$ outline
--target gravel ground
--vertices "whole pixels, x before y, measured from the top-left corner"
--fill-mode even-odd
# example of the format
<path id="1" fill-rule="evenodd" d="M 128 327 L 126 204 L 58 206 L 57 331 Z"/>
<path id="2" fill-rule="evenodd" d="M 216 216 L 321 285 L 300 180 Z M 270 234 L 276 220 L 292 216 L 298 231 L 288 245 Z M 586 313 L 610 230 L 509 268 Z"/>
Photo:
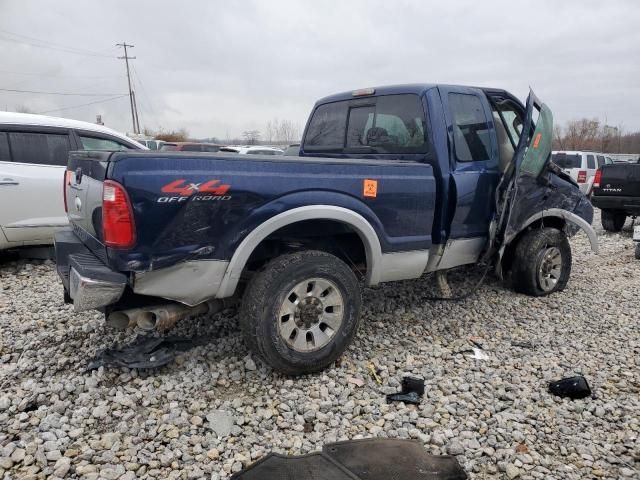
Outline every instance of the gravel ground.
<path id="1" fill-rule="evenodd" d="M 419 439 L 432 454 L 455 454 L 471 478 L 640 478 L 640 297 L 640 263 L 633 258 L 630 221 L 621 234 L 604 234 L 596 219 L 602 254 L 593 256 L 583 233 L 572 239 L 574 269 L 566 292 L 536 299 L 513 293 L 491 278 L 476 295 L 460 303 L 426 301 L 433 284 L 427 279 L 385 285 L 365 292 L 363 319 L 359 336 L 337 365 L 321 374 L 294 379 L 277 375 L 249 356 L 242 342 L 234 311 L 182 323 L 172 333 L 211 341 L 180 355 L 177 362 L 154 371 L 115 369 L 83 373 L 89 359 L 99 349 L 132 339 L 133 333 L 116 333 L 105 328 L 99 313 L 76 313 L 62 302 L 62 290 L 51 262 L 6 262 L 0 265 L 2 292 L 0 305 L 0 478 L 201 478 L 224 479 L 270 451 L 296 455 L 317 450 L 326 442 L 375 436 Z M 572 401 L 551 396 L 546 390 L 548 381 L 582 373 L 595 391 L 595 398 Z M 422 405 L 386 404 L 384 395 L 397 390 L 403 373 L 421 374 L 427 382 Z M 451 276 L 454 291 L 478 278 L 478 271 L 466 268 Z M 478 360 L 469 357 L 470 337 L 481 344 L 489 359 Z M 378 385 L 367 372 L 372 362 L 383 382 Z"/>

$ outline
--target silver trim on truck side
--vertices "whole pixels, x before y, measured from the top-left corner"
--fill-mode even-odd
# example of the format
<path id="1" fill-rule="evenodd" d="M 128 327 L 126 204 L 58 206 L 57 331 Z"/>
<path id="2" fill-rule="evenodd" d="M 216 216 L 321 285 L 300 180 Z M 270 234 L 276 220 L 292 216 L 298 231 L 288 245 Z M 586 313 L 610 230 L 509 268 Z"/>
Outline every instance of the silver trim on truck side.
<path id="1" fill-rule="evenodd" d="M 75 311 L 84 311 L 102 307 L 115 302 L 122 296 L 125 287 L 125 283 L 116 283 L 84 277 L 77 272 L 75 268 L 71 268 L 69 276 L 69 294 L 73 301 Z"/>
<path id="2" fill-rule="evenodd" d="M 248 234 L 238 247 L 233 255 L 216 296 L 218 298 L 224 298 L 233 295 L 245 265 L 252 252 L 268 235 L 283 227 L 297 222 L 317 219 L 334 220 L 345 223 L 355 229 L 363 242 L 366 254 L 367 269 L 366 286 L 375 285 L 379 283 L 382 276 L 382 256 L 380 243 L 377 234 L 369 222 L 359 214 L 345 208 L 329 205 L 312 205 L 295 208 L 281 213 L 267 220 Z"/>

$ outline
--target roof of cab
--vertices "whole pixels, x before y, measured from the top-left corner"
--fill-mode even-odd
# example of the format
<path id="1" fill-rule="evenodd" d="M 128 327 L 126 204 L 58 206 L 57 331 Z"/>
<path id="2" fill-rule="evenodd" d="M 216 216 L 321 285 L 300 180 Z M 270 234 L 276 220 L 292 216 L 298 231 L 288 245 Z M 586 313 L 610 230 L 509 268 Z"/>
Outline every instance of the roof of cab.
<path id="1" fill-rule="evenodd" d="M 12 112 L 0 111 L 0 125 L 21 125 L 44 126 L 66 128 L 90 131 L 107 134 L 127 141 L 137 145 L 142 149 L 148 148 L 123 134 L 104 126 L 87 122 L 76 120 L 42 115 Z"/>
<path id="2" fill-rule="evenodd" d="M 481 87 L 466 85 L 452 85 L 428 83 L 421 83 L 417 84 L 402 84 L 373 87 L 370 89 L 373 90 L 372 96 L 403 94 L 412 94 L 421 95 L 428 90 L 441 86 L 474 89 L 481 90 L 486 92 L 501 93 L 509 93 L 502 89 Z M 364 95 L 360 97 L 353 95 L 354 91 L 363 90 L 368 90 L 368 87 L 363 89 L 357 89 L 327 96 L 317 101 L 315 105 L 326 103 L 363 98 L 370 95 Z"/>

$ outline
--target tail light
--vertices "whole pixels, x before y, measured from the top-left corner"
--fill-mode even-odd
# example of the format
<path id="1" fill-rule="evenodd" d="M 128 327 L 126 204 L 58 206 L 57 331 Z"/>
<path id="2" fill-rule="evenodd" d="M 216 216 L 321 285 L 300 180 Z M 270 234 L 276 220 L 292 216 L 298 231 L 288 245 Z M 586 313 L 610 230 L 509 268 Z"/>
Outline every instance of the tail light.
<path id="1" fill-rule="evenodd" d="M 581 170 L 578 172 L 577 179 L 577 183 L 586 183 L 587 177 L 587 172 L 583 170 Z"/>
<path id="2" fill-rule="evenodd" d="M 599 168 L 596 172 L 594 179 L 593 187 L 595 188 L 599 188 L 600 186 L 601 178 L 602 174 L 602 170 L 600 169 Z"/>
<path id="3" fill-rule="evenodd" d="M 136 240 L 134 219 L 132 210 L 128 195 L 124 188 L 118 183 L 110 180 L 106 180 L 103 185 L 102 219 L 103 231 L 103 239 L 106 246 L 113 248 L 129 248 L 133 246 Z"/>
<path id="4" fill-rule="evenodd" d="M 64 205 L 65 213 L 69 212 L 68 211 L 67 196 L 67 188 L 71 183 L 73 172 L 66 169 L 63 178 L 63 193 Z"/>

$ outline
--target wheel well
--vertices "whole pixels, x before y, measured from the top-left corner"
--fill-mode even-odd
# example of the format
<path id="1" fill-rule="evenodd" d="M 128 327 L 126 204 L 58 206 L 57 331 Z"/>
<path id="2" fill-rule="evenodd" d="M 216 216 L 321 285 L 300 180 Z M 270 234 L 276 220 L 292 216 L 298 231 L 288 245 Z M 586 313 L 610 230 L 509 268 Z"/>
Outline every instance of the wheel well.
<path id="1" fill-rule="evenodd" d="M 332 254 L 344 261 L 348 266 L 365 276 L 367 267 L 366 249 L 363 240 L 356 230 L 348 224 L 335 220 L 316 219 L 296 222 L 285 226 L 270 234 L 259 243 L 253 251 L 248 259 L 244 269 L 243 276 L 248 276 L 259 269 L 270 260 L 286 253 L 311 249 L 324 251 Z"/>
<path id="2" fill-rule="evenodd" d="M 502 259 L 502 269 L 503 273 L 509 272 L 512 266 L 515 250 L 519 242 L 524 235 L 531 230 L 546 227 L 555 228 L 563 232 L 567 226 L 567 222 L 563 218 L 552 216 L 537 219 L 517 234 L 515 238 L 509 243 L 504 252 Z"/>

